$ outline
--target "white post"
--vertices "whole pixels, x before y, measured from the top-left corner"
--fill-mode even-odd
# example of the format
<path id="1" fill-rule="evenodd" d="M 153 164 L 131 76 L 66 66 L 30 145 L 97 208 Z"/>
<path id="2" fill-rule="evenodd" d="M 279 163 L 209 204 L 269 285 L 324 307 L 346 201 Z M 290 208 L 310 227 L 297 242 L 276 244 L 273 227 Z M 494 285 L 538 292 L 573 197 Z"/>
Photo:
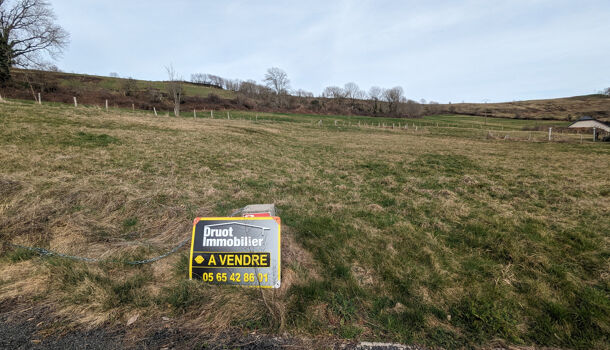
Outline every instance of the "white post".
<path id="1" fill-rule="evenodd" d="M 108 101 L 106 98 L 105 103 L 105 107 L 107 113 L 108 111 Z"/>
<path id="2" fill-rule="evenodd" d="M 337 120 L 335 120 L 334 123 L 335 126 L 337 126 Z"/>
<path id="3" fill-rule="evenodd" d="M 38 104 L 41 104 L 41 93 L 38 93 Z"/>
<path id="4" fill-rule="evenodd" d="M 584 135 L 580 134 L 580 141 L 581 145 L 583 141 L 583 136 Z"/>
<path id="5" fill-rule="evenodd" d="M 195 119 L 196 117 L 196 111 L 194 108 L 193 113 Z"/>
<path id="6" fill-rule="evenodd" d="M 394 129 L 395 125 L 396 124 L 392 123 L 392 129 Z"/>
<path id="7" fill-rule="evenodd" d="M 154 115 L 157 116 L 157 112 L 155 107 L 153 107 Z"/>
<path id="8" fill-rule="evenodd" d="M 548 137 L 548 141 L 551 141 L 552 139 L 552 127 L 549 127 Z"/>
<path id="9" fill-rule="evenodd" d="M 418 126 L 416 124 L 415 129 L 416 132 L 418 130 Z"/>
<path id="10" fill-rule="evenodd" d="M 0 96 L 0 102 L 4 102 L 4 101 L 1 95 Z"/>
<path id="11" fill-rule="evenodd" d="M 230 116 L 228 111 L 227 114 L 227 119 L 230 119 Z"/>
<path id="12" fill-rule="evenodd" d="M 74 105 L 75 107 L 79 106 L 77 104 L 77 98 L 75 97 L 73 97 Z"/>
<path id="13" fill-rule="evenodd" d="M 597 140 L 597 136 L 596 129 L 594 126 L 593 131 L 593 141 L 595 142 Z"/>
<path id="14" fill-rule="evenodd" d="M 210 110 L 210 118 L 213 119 L 213 110 Z"/>
<path id="15" fill-rule="evenodd" d="M 135 106 L 132 102 L 132 111 L 135 111 Z"/>

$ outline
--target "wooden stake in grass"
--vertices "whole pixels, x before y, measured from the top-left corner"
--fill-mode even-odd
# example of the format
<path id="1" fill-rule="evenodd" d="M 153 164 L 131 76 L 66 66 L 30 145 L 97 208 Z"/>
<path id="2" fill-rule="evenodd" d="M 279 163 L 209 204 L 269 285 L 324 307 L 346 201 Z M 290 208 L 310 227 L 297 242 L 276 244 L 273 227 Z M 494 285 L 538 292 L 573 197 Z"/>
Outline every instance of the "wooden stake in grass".
<path id="1" fill-rule="evenodd" d="M 77 102 L 77 98 L 75 97 L 73 97 L 74 105 L 76 108 L 78 106 Z"/>
<path id="2" fill-rule="evenodd" d="M 105 103 L 105 109 L 107 113 L 108 111 L 108 101 L 106 98 Z M 155 114 L 156 116 L 156 113 Z"/>
<path id="3" fill-rule="evenodd" d="M 196 111 L 194 108 L 193 113 L 194 118 L 196 118 Z"/>
<path id="4" fill-rule="evenodd" d="M 213 119 L 213 110 L 210 110 L 210 118 Z"/>
<path id="5" fill-rule="evenodd" d="M 548 141 L 552 141 L 552 127 L 549 127 L 548 134 Z"/>
<path id="6" fill-rule="evenodd" d="M 132 111 L 135 111 L 135 106 L 132 102 Z"/>
<path id="7" fill-rule="evenodd" d="M 157 112 L 155 107 L 153 107 L 154 115 L 157 116 Z"/>
<path id="8" fill-rule="evenodd" d="M 230 119 L 230 116 L 228 111 L 227 114 L 227 119 Z"/>
<path id="9" fill-rule="evenodd" d="M 41 93 L 38 93 L 38 104 L 41 104 Z"/>

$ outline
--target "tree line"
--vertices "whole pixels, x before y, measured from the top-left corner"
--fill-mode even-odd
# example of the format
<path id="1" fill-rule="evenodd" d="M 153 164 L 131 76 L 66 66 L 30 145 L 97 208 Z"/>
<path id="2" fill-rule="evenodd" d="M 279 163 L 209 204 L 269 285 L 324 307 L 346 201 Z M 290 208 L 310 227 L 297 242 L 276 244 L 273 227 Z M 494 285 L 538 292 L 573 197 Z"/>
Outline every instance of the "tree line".
<path id="1" fill-rule="evenodd" d="M 280 68 L 271 67 L 267 71 L 261 84 L 253 80 L 228 79 L 217 75 L 206 73 L 197 73 L 191 74 L 191 83 L 215 87 L 232 91 L 236 93 L 237 99 L 251 99 L 259 103 L 272 107 L 292 109 L 298 105 L 306 109 L 339 113 L 415 117 L 421 115 L 423 109 L 421 105 L 427 102 L 424 100 L 416 101 L 406 98 L 403 87 L 398 86 L 387 88 L 373 86 L 367 91 L 363 90 L 355 82 L 349 82 L 342 86 L 328 86 L 318 95 L 302 89 L 291 89 L 290 81 L 286 72 Z"/>

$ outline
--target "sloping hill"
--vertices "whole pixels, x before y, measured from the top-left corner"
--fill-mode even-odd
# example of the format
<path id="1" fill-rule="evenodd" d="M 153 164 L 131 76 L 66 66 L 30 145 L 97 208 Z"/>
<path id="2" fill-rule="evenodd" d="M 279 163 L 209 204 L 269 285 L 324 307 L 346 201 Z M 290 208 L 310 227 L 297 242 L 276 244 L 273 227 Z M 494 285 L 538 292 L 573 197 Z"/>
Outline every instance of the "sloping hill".
<path id="1" fill-rule="evenodd" d="M 604 121 L 610 121 L 610 97 L 599 94 L 578 96 L 573 97 L 552 99 L 534 100 L 483 104 L 471 103 L 447 104 L 439 105 L 442 113 L 450 113 L 508 118 L 525 119 L 549 119 L 576 120 L 585 115 L 591 116 Z"/>
<path id="2" fill-rule="evenodd" d="M 77 96 L 81 103 L 102 106 L 107 99 L 112 106 L 150 110 L 154 107 L 158 110 L 172 110 L 172 100 L 167 92 L 167 82 L 159 81 L 147 81 L 80 74 L 26 70 L 14 70 L 15 85 L 0 90 L 3 95 L 23 99 L 34 99 L 34 95 L 40 92 L 45 101 L 72 103 L 73 96 Z M 376 106 L 372 101 L 364 100 L 351 101 L 316 97 L 301 97 L 291 96 L 281 103 L 277 102 L 273 96 L 265 95 L 247 95 L 210 86 L 185 82 L 182 109 L 187 111 L 207 109 L 225 109 L 320 114 L 324 115 L 340 114 L 378 116 L 387 116 L 389 108 L 385 102 L 378 102 Z M 496 103 L 418 104 L 405 109 L 403 116 L 420 117 L 424 115 L 457 114 L 519 119 L 575 120 L 586 114 L 605 121 L 610 121 L 610 97 L 602 95 L 588 95 L 564 98 Z"/>

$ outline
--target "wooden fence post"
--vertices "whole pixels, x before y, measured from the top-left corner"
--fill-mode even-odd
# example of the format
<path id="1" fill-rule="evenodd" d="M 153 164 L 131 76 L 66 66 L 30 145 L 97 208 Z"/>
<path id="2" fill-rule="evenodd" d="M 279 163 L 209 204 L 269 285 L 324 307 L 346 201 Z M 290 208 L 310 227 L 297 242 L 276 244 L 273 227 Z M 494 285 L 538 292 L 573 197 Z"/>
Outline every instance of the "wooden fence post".
<path id="1" fill-rule="evenodd" d="M 38 104 L 41 104 L 41 93 L 38 93 Z"/>
<path id="2" fill-rule="evenodd" d="M 154 115 L 157 116 L 157 112 L 155 107 L 153 106 Z"/>
<path id="3" fill-rule="evenodd" d="M 73 97 L 74 105 L 76 108 L 78 106 L 77 102 L 77 98 L 75 97 Z"/>
<path id="4" fill-rule="evenodd" d="M 194 108 L 193 113 L 195 119 L 196 117 L 196 111 Z"/>
<path id="5" fill-rule="evenodd" d="M 548 136 L 548 141 L 551 141 L 552 139 L 552 127 L 549 127 Z"/>
<path id="6" fill-rule="evenodd" d="M 106 98 L 105 103 L 105 107 L 107 113 L 108 111 L 108 101 Z"/>

